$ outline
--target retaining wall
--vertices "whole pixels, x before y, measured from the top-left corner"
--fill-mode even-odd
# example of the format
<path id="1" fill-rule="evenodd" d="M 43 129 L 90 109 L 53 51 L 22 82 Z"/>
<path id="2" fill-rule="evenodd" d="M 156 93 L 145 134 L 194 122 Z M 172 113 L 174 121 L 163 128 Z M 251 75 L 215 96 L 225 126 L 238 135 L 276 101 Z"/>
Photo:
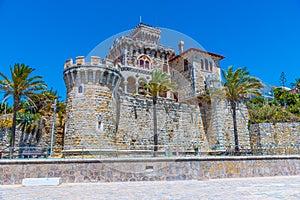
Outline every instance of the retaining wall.
<path id="1" fill-rule="evenodd" d="M 254 154 L 299 154 L 300 152 L 300 122 L 293 122 L 291 123 L 275 123 L 277 124 L 270 123 L 266 123 L 254 124 L 250 126 L 250 131 L 251 147 Z"/>
<path id="2" fill-rule="evenodd" d="M 61 177 L 63 183 L 84 182 L 103 182 L 126 181 L 150 181 L 173 180 L 197 180 L 221 178 L 229 178 L 275 176 L 300 175 L 300 155 L 292 156 L 268 156 L 210 157 L 183 157 L 155 158 L 140 158 L 106 159 L 53 159 L 19 160 L 0 160 L 0 185 L 21 184 L 23 178 L 42 178 Z"/>

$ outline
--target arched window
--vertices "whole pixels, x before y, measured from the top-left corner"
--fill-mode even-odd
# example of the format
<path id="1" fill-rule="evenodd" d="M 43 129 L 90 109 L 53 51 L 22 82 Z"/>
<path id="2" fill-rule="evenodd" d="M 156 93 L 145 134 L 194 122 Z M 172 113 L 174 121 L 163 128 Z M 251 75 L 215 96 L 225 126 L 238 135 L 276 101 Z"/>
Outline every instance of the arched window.
<path id="1" fill-rule="evenodd" d="M 205 59 L 205 70 L 209 71 L 208 70 L 208 61 L 209 60 Z"/>
<path id="2" fill-rule="evenodd" d="M 145 62 L 145 68 L 148 69 L 150 68 L 150 63 L 147 59 Z"/>
<path id="3" fill-rule="evenodd" d="M 139 56 L 138 60 L 139 66 L 140 67 L 144 69 L 150 69 L 151 67 L 151 60 L 148 56 L 144 55 L 140 55 L 142 56 Z"/>
<path id="4" fill-rule="evenodd" d="M 78 93 L 81 94 L 83 93 L 83 86 L 81 84 L 78 88 Z"/>
<path id="5" fill-rule="evenodd" d="M 212 71 L 213 67 L 212 66 L 212 62 L 210 61 L 209 65 L 210 63 L 210 71 Z"/>
<path id="6" fill-rule="evenodd" d="M 201 60 L 201 70 L 205 69 L 204 68 L 204 63 L 202 59 Z"/>
<path id="7" fill-rule="evenodd" d="M 144 60 L 140 60 L 140 67 L 144 68 Z"/>

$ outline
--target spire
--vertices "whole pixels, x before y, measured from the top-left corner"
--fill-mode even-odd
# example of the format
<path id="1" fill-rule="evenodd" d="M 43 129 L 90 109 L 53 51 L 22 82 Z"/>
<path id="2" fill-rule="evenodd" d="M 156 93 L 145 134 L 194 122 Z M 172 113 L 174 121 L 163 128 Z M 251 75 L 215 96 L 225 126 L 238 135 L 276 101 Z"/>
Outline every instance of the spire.
<path id="1" fill-rule="evenodd" d="M 142 23 L 142 16 L 140 16 L 140 22 L 138 23 Z"/>

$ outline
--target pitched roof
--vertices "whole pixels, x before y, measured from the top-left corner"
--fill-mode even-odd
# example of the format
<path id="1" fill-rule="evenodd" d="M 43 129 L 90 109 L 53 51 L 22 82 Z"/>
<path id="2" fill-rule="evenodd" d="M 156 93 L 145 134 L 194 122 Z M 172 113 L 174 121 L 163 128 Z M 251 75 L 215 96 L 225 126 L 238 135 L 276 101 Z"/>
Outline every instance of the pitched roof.
<path id="1" fill-rule="evenodd" d="M 198 49 L 194 48 L 190 48 L 180 54 L 176 56 L 174 56 L 174 57 L 170 59 L 170 61 L 174 60 L 184 55 L 185 54 L 189 53 L 187 52 L 195 51 L 201 53 L 207 54 L 211 56 L 220 58 L 220 60 L 226 57 L 224 56 L 213 53 Z"/>

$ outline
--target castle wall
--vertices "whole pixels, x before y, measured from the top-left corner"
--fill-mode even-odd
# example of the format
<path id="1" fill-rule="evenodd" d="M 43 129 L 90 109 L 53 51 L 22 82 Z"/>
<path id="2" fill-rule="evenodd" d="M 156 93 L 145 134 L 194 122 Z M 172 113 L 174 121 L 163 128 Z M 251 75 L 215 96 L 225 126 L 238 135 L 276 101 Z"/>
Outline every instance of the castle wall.
<path id="1" fill-rule="evenodd" d="M 201 150 L 207 151 L 209 148 L 204 130 L 200 110 L 194 105 L 179 104 L 174 102 L 174 100 L 162 98 L 158 100 L 157 107 L 157 113 L 159 146 L 159 150 L 189 151 L 193 151 L 195 145 L 199 146 Z M 142 150 L 146 149 L 151 150 L 153 149 L 153 107 L 152 98 L 123 96 L 120 101 L 121 103 L 119 128 L 116 136 L 118 144 L 120 148 Z"/>

